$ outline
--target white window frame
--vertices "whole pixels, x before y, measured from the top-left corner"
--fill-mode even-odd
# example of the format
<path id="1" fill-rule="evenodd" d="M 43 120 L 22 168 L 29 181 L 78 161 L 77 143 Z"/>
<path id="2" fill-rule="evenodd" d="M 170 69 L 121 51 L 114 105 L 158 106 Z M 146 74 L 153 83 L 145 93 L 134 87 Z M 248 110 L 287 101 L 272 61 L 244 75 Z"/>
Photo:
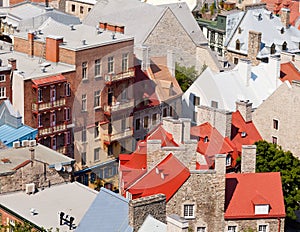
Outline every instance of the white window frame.
<path id="1" fill-rule="evenodd" d="M 268 228 L 269 228 L 267 224 L 259 224 L 257 230 L 259 232 L 269 232 Z M 266 229 L 263 229 L 264 228 Z"/>
<path id="2" fill-rule="evenodd" d="M 70 83 L 65 83 L 65 96 L 70 96 L 71 94 Z"/>
<path id="3" fill-rule="evenodd" d="M 2 86 L 0 88 L 0 99 L 5 98 L 6 98 L 6 87 Z"/>
<path id="4" fill-rule="evenodd" d="M 94 91 L 94 108 L 99 108 L 100 106 L 100 90 L 96 90 L 98 91 Z"/>
<path id="5" fill-rule="evenodd" d="M 227 230 L 229 232 L 237 232 L 237 226 L 235 225 L 228 225 Z"/>
<path id="6" fill-rule="evenodd" d="M 229 166 L 231 166 L 232 158 L 230 154 L 227 154 L 226 159 L 226 164 L 227 168 Z"/>
<path id="7" fill-rule="evenodd" d="M 114 58 L 115 57 L 112 56 L 108 57 L 108 66 L 107 69 L 108 67 L 108 72 L 109 74 L 114 73 Z"/>
<path id="8" fill-rule="evenodd" d="M 88 63 L 87 62 L 83 62 L 82 65 L 82 80 L 87 80 L 88 78 Z"/>
<path id="9" fill-rule="evenodd" d="M 128 53 L 124 53 L 123 55 L 122 53 L 122 72 L 127 72 L 128 70 L 128 65 L 129 67 L 128 62 L 128 56 L 129 58 Z"/>
<path id="10" fill-rule="evenodd" d="M 6 80 L 6 76 L 3 74 L 1 74 L 0 77 L 0 82 L 5 82 Z"/>
<path id="11" fill-rule="evenodd" d="M 195 218 L 195 205 L 191 203 L 187 204 L 187 203 L 183 205 L 183 217 L 187 219 Z"/>
<path id="12" fill-rule="evenodd" d="M 65 108 L 64 111 L 65 121 L 69 121 L 70 119 L 70 108 Z"/>
<path id="13" fill-rule="evenodd" d="M 87 112 L 87 95 L 86 94 L 82 94 L 82 97 L 81 104 L 82 102 L 81 111 L 85 112 L 86 110 Z"/>
<path id="14" fill-rule="evenodd" d="M 100 159 L 100 148 L 95 148 L 94 151 L 94 161 L 99 161 Z"/>
<path id="15" fill-rule="evenodd" d="M 197 232 L 206 232 L 206 227 L 204 226 L 198 226 L 196 229 Z"/>
<path id="16" fill-rule="evenodd" d="M 96 59 L 95 62 L 95 78 L 100 77 L 101 77 L 101 59 Z"/>

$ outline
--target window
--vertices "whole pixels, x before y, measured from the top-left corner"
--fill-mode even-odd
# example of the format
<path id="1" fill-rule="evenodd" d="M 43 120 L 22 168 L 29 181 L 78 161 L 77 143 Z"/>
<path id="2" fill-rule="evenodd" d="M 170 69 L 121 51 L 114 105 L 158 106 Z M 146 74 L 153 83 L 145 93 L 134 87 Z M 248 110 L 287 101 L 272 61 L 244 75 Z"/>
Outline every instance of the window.
<path id="1" fill-rule="evenodd" d="M 240 41 L 238 40 L 236 40 L 236 44 L 235 48 L 236 50 L 240 50 Z"/>
<path id="2" fill-rule="evenodd" d="M 5 79 L 6 81 L 5 75 L 0 75 L 0 82 L 5 82 Z"/>
<path id="3" fill-rule="evenodd" d="M 37 115 L 38 121 L 38 127 L 42 127 L 42 125 L 41 114 L 39 114 Z"/>
<path id="4" fill-rule="evenodd" d="M 135 128 L 136 130 L 140 130 L 140 119 L 136 119 L 135 124 Z"/>
<path id="5" fill-rule="evenodd" d="M 211 43 L 215 43 L 215 32 L 211 32 L 210 41 Z"/>
<path id="6" fill-rule="evenodd" d="M 238 29 L 238 34 L 241 34 L 242 30 L 242 28 L 240 26 Z"/>
<path id="7" fill-rule="evenodd" d="M 95 150 L 94 148 L 94 161 L 98 161 L 100 158 L 100 148 L 96 148 Z"/>
<path id="8" fill-rule="evenodd" d="M 193 102 L 194 106 L 196 106 L 200 105 L 200 97 L 194 96 Z"/>
<path id="9" fill-rule="evenodd" d="M 70 108 L 65 108 L 64 111 L 65 121 L 71 120 L 70 119 Z"/>
<path id="10" fill-rule="evenodd" d="M 65 94 L 66 96 L 70 96 L 71 95 L 70 84 L 71 83 L 65 83 Z"/>
<path id="11" fill-rule="evenodd" d="M 184 206 L 184 217 L 187 218 L 194 218 L 194 205 L 192 204 L 187 204 L 185 205 Z"/>
<path id="12" fill-rule="evenodd" d="M 85 79 L 87 79 L 87 62 L 83 62 L 82 65 L 82 77 L 83 81 Z"/>
<path id="13" fill-rule="evenodd" d="M 205 143 L 209 142 L 209 140 L 208 136 L 205 136 L 204 141 Z"/>
<path id="14" fill-rule="evenodd" d="M 83 6 L 80 6 L 80 13 L 83 14 L 84 8 Z"/>
<path id="15" fill-rule="evenodd" d="M 282 27 L 280 31 L 282 35 L 284 32 L 284 28 Z"/>
<path id="16" fill-rule="evenodd" d="M 126 119 L 122 119 L 121 122 L 121 130 L 124 131 L 125 131 L 126 127 Z"/>
<path id="17" fill-rule="evenodd" d="M 167 108 L 163 108 L 163 117 L 166 117 L 167 115 Z"/>
<path id="18" fill-rule="evenodd" d="M 83 126 L 81 136 L 82 137 L 81 140 L 82 142 L 86 142 L 87 138 L 87 133 L 86 128 L 87 127 Z"/>
<path id="19" fill-rule="evenodd" d="M 276 130 L 278 130 L 279 126 L 279 124 L 278 120 L 274 119 L 273 120 L 273 128 Z"/>
<path id="20" fill-rule="evenodd" d="M 94 138 L 98 138 L 99 136 L 99 122 L 97 122 L 95 123 L 94 134 Z"/>
<path id="21" fill-rule="evenodd" d="M 276 50 L 275 49 L 275 45 L 274 42 L 271 46 L 271 51 L 270 52 L 271 54 L 275 54 Z"/>
<path id="22" fill-rule="evenodd" d="M 144 128 L 148 128 L 149 124 L 149 117 L 147 116 L 145 117 L 144 118 Z"/>
<path id="23" fill-rule="evenodd" d="M 267 225 L 259 225 L 258 228 L 258 232 L 267 232 Z"/>
<path id="24" fill-rule="evenodd" d="M 95 77 L 97 77 L 101 76 L 101 59 L 97 59 L 96 61 L 95 59 Z"/>
<path id="25" fill-rule="evenodd" d="M 82 111 L 87 111 L 87 98 L 86 94 L 82 94 Z"/>
<path id="26" fill-rule="evenodd" d="M 99 107 L 100 105 L 100 90 L 98 90 L 94 92 L 94 107 Z"/>
<path id="27" fill-rule="evenodd" d="M 82 152 L 81 155 L 81 165 L 86 165 L 86 152 Z"/>
<path id="28" fill-rule="evenodd" d="M 285 51 L 287 50 L 287 43 L 285 41 L 282 45 L 282 50 Z"/>
<path id="29" fill-rule="evenodd" d="M 226 166 L 231 166 L 231 157 L 232 156 L 228 155 L 226 157 Z"/>
<path id="30" fill-rule="evenodd" d="M 211 107 L 216 108 L 218 108 L 218 102 L 214 101 L 211 101 Z"/>
<path id="31" fill-rule="evenodd" d="M 90 172 L 90 182 L 93 183 L 95 182 L 96 178 L 96 174 L 92 172 L 91 174 Z"/>
<path id="32" fill-rule="evenodd" d="M 38 102 L 42 102 L 42 89 L 38 89 Z M 1 91 L 0 93 L 0 98 L 1 96 Z"/>
<path id="33" fill-rule="evenodd" d="M 197 232 L 205 232 L 206 231 L 206 227 L 197 227 Z"/>
<path id="34" fill-rule="evenodd" d="M 121 98 L 122 100 L 126 100 L 127 98 L 127 88 L 126 84 L 123 84 L 122 88 L 123 90 L 121 93 Z"/>
<path id="35" fill-rule="evenodd" d="M 108 156 L 112 156 L 113 154 L 113 149 L 111 145 L 109 145 L 108 148 Z"/>
<path id="36" fill-rule="evenodd" d="M 114 73 L 114 57 L 110 56 L 112 57 L 108 57 L 108 73 Z"/>
<path id="37" fill-rule="evenodd" d="M 235 57 L 234 60 L 234 64 L 236 64 L 237 66 L 238 62 L 238 58 Z"/>
<path id="38" fill-rule="evenodd" d="M 122 54 L 122 72 L 127 72 L 128 70 L 128 53 L 124 54 Z"/>
<path id="39" fill-rule="evenodd" d="M 71 11 L 74 12 L 75 12 L 75 5 L 73 3 L 71 6 Z"/>
<path id="40" fill-rule="evenodd" d="M 223 44 L 223 35 L 222 34 L 218 34 L 218 45 L 222 46 Z"/>
<path id="41" fill-rule="evenodd" d="M 156 125 L 157 121 L 157 114 L 153 114 L 152 117 L 152 125 Z"/>
<path id="42" fill-rule="evenodd" d="M 197 122 L 197 112 L 195 111 L 193 111 L 192 120 L 193 122 Z"/>
<path id="43" fill-rule="evenodd" d="M 71 142 L 71 136 L 70 131 L 67 131 L 65 134 L 65 138 L 66 144 L 70 144 Z"/>
<path id="44" fill-rule="evenodd" d="M 91 8 L 88 8 L 88 12 L 92 11 L 91 10 Z"/>
<path id="45" fill-rule="evenodd" d="M 228 232 L 237 232 L 237 227 L 235 226 L 228 226 Z"/>
<path id="46" fill-rule="evenodd" d="M 274 137 L 272 137 L 272 142 L 273 144 L 277 144 L 277 137 L 272 136 Z"/>

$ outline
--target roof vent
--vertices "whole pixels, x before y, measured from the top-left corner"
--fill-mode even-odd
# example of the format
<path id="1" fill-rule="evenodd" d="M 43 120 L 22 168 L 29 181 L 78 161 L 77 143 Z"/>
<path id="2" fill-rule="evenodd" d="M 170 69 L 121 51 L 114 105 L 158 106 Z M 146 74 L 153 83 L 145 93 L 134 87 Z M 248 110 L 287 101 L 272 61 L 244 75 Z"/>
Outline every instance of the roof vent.
<path id="1" fill-rule="evenodd" d="M 243 138 L 247 136 L 247 133 L 246 132 L 242 132 L 241 134 L 241 138 L 242 136 Z"/>
<path id="2" fill-rule="evenodd" d="M 164 173 L 161 173 L 160 175 L 162 180 L 164 180 L 165 176 Z"/>
<path id="3" fill-rule="evenodd" d="M 71 30 L 75 30 L 74 26 L 75 25 L 71 24 L 69 25 Z"/>
<path id="4" fill-rule="evenodd" d="M 20 142 L 19 141 L 15 141 L 14 143 L 13 141 L 13 148 L 19 148 L 20 146 Z"/>
<path id="5" fill-rule="evenodd" d="M 82 42 L 82 45 L 86 45 L 86 40 L 84 39 L 80 42 Z"/>
<path id="6" fill-rule="evenodd" d="M 29 183 L 31 184 L 26 184 L 25 187 L 25 193 L 28 194 L 33 194 L 35 191 L 35 184 L 33 183 Z"/>
<path id="7" fill-rule="evenodd" d="M 156 166 L 155 172 L 156 170 L 156 174 L 159 174 L 159 170 Z"/>
<path id="8" fill-rule="evenodd" d="M 34 147 L 32 146 L 36 146 L 36 140 L 30 140 L 29 142 L 29 146 Z"/>
<path id="9" fill-rule="evenodd" d="M 37 209 L 32 208 L 31 207 L 30 212 L 32 215 L 33 216 L 38 214 L 39 213 L 35 210 Z"/>
<path id="10" fill-rule="evenodd" d="M 115 33 L 111 33 L 113 34 L 111 36 L 113 40 L 117 38 L 116 37 Z"/>
<path id="11" fill-rule="evenodd" d="M 29 141 L 27 140 L 23 140 L 22 142 L 22 146 L 25 147 L 27 147 L 29 145 Z"/>

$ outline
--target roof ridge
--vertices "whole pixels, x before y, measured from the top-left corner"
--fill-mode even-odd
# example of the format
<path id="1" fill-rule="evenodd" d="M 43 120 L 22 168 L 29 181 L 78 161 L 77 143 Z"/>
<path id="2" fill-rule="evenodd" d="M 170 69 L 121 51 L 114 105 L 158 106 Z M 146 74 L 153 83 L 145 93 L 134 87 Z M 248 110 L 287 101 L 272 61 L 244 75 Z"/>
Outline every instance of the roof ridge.
<path id="1" fill-rule="evenodd" d="M 128 205 L 129 201 L 127 198 L 125 198 L 122 196 L 113 192 L 112 191 L 107 189 L 103 187 L 102 186 L 99 193 L 100 195 L 101 191 L 114 197 L 118 199 L 127 203 Z"/>

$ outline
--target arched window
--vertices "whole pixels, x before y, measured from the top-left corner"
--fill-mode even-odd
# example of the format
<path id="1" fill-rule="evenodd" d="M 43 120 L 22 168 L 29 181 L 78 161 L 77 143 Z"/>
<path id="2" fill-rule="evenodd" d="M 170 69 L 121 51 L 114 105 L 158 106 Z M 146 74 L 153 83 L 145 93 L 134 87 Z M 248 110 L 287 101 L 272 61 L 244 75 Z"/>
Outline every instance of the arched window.
<path id="1" fill-rule="evenodd" d="M 271 51 L 270 52 L 271 54 L 275 54 L 276 50 L 275 49 L 275 45 L 274 42 L 271 46 Z"/>
<path id="2" fill-rule="evenodd" d="M 285 41 L 282 45 L 282 50 L 285 51 L 287 50 L 287 43 Z"/>
<path id="3" fill-rule="evenodd" d="M 240 41 L 238 40 L 236 40 L 236 50 L 240 50 Z"/>

